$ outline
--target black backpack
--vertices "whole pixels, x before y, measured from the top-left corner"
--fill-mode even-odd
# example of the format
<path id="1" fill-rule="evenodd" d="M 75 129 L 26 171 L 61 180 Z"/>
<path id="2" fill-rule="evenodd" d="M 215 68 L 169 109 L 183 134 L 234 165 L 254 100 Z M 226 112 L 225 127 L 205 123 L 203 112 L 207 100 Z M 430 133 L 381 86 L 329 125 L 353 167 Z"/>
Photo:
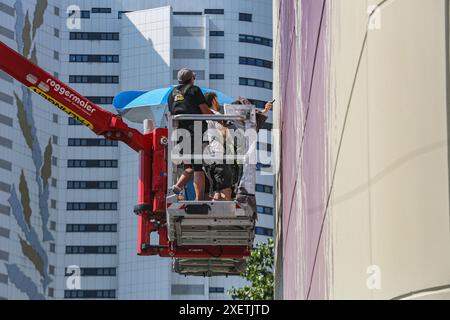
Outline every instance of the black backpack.
<path id="1" fill-rule="evenodd" d="M 169 105 L 169 110 L 172 115 L 185 114 L 199 114 L 198 110 L 191 105 L 186 99 L 186 95 L 188 91 L 192 88 L 192 85 L 182 85 L 174 88 L 171 93 L 171 97 Z"/>

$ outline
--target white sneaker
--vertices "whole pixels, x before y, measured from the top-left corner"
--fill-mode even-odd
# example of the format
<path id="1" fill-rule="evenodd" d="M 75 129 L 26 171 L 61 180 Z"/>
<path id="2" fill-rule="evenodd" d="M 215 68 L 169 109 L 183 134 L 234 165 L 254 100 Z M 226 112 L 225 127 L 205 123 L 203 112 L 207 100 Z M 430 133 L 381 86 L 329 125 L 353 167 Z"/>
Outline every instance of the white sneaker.
<path id="1" fill-rule="evenodd" d="M 176 185 L 172 186 L 169 190 L 169 191 L 174 193 L 174 194 L 178 195 L 183 191 L 177 186 Z"/>

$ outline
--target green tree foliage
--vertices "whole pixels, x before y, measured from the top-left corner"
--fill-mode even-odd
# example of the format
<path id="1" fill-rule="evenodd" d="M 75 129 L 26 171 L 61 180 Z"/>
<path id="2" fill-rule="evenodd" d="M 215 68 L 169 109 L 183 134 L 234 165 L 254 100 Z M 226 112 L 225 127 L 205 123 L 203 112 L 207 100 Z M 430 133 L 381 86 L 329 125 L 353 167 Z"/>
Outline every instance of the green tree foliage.
<path id="1" fill-rule="evenodd" d="M 274 243 L 273 239 L 269 239 L 267 243 L 258 244 L 256 248 L 252 253 L 248 260 L 246 269 L 241 275 L 250 283 L 242 288 L 233 288 L 227 292 L 234 300 L 238 299 L 243 300 L 274 300 L 274 276 L 273 272 L 274 258 Z"/>

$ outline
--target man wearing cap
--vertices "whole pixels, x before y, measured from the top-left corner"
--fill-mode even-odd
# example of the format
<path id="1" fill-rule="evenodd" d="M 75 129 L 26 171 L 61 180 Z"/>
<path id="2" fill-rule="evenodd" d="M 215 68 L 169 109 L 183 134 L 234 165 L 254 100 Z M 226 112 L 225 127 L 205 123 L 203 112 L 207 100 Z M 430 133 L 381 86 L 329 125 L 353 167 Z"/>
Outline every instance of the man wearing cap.
<path id="1" fill-rule="evenodd" d="M 196 75 L 191 69 L 183 68 L 178 73 L 177 77 L 179 85 L 174 88 L 171 93 L 168 100 L 168 104 L 171 115 L 190 114 L 213 114 L 209 108 L 201 89 L 195 85 Z M 194 174 L 194 187 L 197 201 L 203 200 L 205 191 L 205 175 L 203 169 L 203 164 L 195 163 L 193 158 L 191 164 L 185 164 L 185 171 L 177 183 L 172 189 L 175 193 L 179 193 L 181 189 Z M 194 121 L 185 120 L 187 121 L 180 121 L 178 128 L 187 130 L 191 136 L 191 155 L 195 154 L 194 149 L 195 143 L 203 145 L 203 135 L 196 137 L 194 135 Z M 202 127 L 206 126 L 202 122 Z"/>

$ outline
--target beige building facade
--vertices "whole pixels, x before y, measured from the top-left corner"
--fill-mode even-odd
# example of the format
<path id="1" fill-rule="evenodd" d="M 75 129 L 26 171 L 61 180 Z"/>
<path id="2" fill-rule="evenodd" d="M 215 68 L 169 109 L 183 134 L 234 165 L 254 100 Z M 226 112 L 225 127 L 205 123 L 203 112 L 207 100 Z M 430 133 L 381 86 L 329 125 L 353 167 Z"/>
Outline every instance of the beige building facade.
<path id="1" fill-rule="evenodd" d="M 279 84 L 274 93 L 279 98 L 274 127 L 282 130 L 277 145 L 280 170 L 278 177 L 276 290 L 278 299 L 450 299 L 449 149 L 449 2 L 444 0 L 408 0 L 364 1 L 358 0 L 274 1 L 274 14 L 279 16 L 274 27 L 275 65 L 274 82 Z"/>

